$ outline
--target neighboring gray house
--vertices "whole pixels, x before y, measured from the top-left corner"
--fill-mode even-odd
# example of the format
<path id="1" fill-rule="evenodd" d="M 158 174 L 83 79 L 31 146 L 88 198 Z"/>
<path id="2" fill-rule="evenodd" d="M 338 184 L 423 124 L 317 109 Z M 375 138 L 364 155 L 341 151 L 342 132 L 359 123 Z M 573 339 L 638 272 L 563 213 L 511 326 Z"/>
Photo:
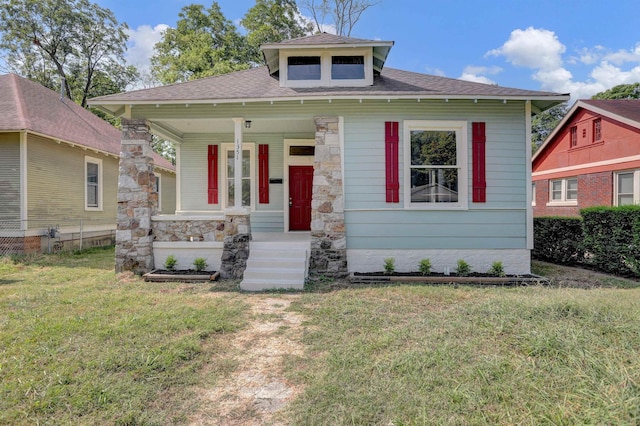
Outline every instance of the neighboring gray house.
<path id="1" fill-rule="evenodd" d="M 385 258 L 394 257 L 397 271 L 417 270 L 420 259 L 430 258 L 436 272 L 455 267 L 458 259 L 465 259 L 474 270 L 486 271 L 494 261 L 502 261 L 507 273 L 529 273 L 532 241 L 530 125 L 532 115 L 567 100 L 569 95 L 501 87 L 385 68 L 385 61 L 394 42 L 359 39 L 322 34 L 262 46 L 266 66 L 183 83 L 91 99 L 90 104 L 123 119 L 125 146 L 143 146 L 148 131 L 177 143 L 178 182 L 176 216 L 154 216 L 152 202 L 149 238 L 132 236 L 130 221 L 122 215 L 118 269 L 145 270 L 161 266 L 167 254 L 178 255 L 186 266 L 197 253 L 205 254 L 227 276 L 241 276 L 245 253 L 232 245 L 244 241 L 237 235 L 246 234 L 253 238 L 242 288 L 250 290 L 286 286 L 300 287 L 307 271 L 306 259 L 297 260 L 303 274 L 284 276 L 286 251 L 308 253 L 310 273 L 338 276 L 352 272 L 381 271 Z M 156 257 L 144 255 L 152 243 Z M 227 268 L 230 261 L 240 265 L 240 271 Z"/>
<path id="2" fill-rule="evenodd" d="M 78 248 L 82 240 L 85 245 L 112 244 L 115 240 L 117 201 L 117 185 L 121 132 L 95 115 L 55 92 L 39 84 L 13 74 L 0 75 L 0 254 L 37 252 L 65 248 Z M 156 154 L 152 154 L 160 190 L 159 201 L 163 212 L 171 213 L 175 212 L 175 167 L 168 161 Z"/>

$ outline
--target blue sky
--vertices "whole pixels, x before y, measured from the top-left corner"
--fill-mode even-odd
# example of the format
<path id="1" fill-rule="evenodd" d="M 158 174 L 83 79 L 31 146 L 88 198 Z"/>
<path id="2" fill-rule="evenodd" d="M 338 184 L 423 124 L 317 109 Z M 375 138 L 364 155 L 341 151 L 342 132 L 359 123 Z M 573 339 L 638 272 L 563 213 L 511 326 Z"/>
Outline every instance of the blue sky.
<path id="1" fill-rule="evenodd" d="M 366 12 L 350 36 L 361 38 L 388 40 L 396 42 L 387 60 L 386 66 L 419 72 L 526 89 L 545 90 L 572 94 L 572 99 L 585 98 L 616 85 L 640 81 L 640 27 L 636 24 L 640 13 L 640 0 L 583 1 L 563 0 L 383 0 Z M 211 1 L 167 0 L 97 0 L 98 4 L 112 10 L 120 21 L 129 24 L 131 37 L 128 61 L 138 65 L 147 65 L 154 44 L 166 26 L 175 26 L 181 8 L 193 2 L 211 6 Z M 237 25 L 247 10 L 255 4 L 255 0 L 219 0 L 219 4 L 225 16 Z"/>

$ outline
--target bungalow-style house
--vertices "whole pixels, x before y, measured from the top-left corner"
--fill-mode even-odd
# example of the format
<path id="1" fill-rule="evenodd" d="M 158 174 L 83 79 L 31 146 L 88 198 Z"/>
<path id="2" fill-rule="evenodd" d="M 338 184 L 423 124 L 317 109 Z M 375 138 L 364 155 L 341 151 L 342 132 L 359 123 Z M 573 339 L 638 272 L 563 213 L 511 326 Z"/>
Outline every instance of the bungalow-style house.
<path id="1" fill-rule="evenodd" d="M 118 174 L 121 132 L 113 126 L 71 101 L 37 83 L 13 74 L 0 75 L 0 254 L 44 252 L 106 244 L 113 244 L 115 240 Z M 158 202 L 161 210 L 172 214 L 175 210 L 175 166 L 155 153 L 152 157 L 157 179 L 153 190 L 159 190 Z"/>
<path id="2" fill-rule="evenodd" d="M 640 100 L 578 100 L 533 156 L 532 161 L 533 199 L 534 216 L 579 216 L 580 209 L 593 206 L 614 206 L 640 203 Z"/>
<path id="3" fill-rule="evenodd" d="M 146 270 L 160 266 L 168 254 L 190 260 L 198 247 L 208 256 L 224 277 L 243 277 L 241 289 L 256 290 L 273 287 L 301 287 L 306 273 L 331 276 L 382 270 L 385 258 L 394 258 L 397 271 L 416 271 L 421 259 L 430 258 L 435 271 L 454 270 L 458 259 L 465 259 L 474 270 L 486 271 L 494 261 L 502 261 L 507 273 L 529 273 L 533 240 L 530 195 L 530 116 L 568 99 L 567 95 L 487 85 L 383 67 L 394 42 L 342 37 L 325 33 L 261 46 L 266 66 L 177 84 L 91 99 L 90 104 L 122 119 L 126 149 L 141 149 L 150 131 L 177 143 L 178 190 L 176 216 L 152 216 L 146 235 L 141 229 L 142 218 L 133 220 L 125 214 L 128 208 L 154 210 L 135 187 L 121 194 L 116 269 Z"/>

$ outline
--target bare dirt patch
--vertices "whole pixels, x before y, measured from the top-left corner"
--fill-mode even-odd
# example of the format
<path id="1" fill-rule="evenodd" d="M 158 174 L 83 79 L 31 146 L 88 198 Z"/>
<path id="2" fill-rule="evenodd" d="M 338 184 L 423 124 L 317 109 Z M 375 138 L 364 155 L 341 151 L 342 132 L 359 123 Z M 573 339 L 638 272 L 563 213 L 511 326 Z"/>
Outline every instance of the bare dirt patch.
<path id="1" fill-rule="evenodd" d="M 231 373 L 217 382 L 215 388 L 198 390 L 202 402 L 190 417 L 190 424 L 195 425 L 266 425 L 273 424 L 276 414 L 286 407 L 287 403 L 300 393 L 300 389 L 286 380 L 283 373 L 283 363 L 286 356 L 303 354 L 303 347 L 300 341 L 302 330 L 301 325 L 303 318 L 300 314 L 287 311 L 292 301 L 300 296 L 294 295 L 250 295 L 245 299 L 251 306 L 252 317 L 248 326 L 240 332 L 234 334 L 229 344 L 231 350 L 229 356 L 233 357 L 236 367 Z"/>

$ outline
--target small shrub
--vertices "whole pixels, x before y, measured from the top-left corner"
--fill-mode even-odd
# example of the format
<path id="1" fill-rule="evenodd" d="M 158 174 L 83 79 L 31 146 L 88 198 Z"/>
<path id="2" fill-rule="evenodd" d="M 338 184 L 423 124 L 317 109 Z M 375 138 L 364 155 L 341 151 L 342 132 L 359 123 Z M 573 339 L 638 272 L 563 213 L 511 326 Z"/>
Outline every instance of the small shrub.
<path id="1" fill-rule="evenodd" d="M 503 277 L 507 274 L 505 274 L 503 265 L 501 261 L 497 261 L 493 262 L 491 267 L 488 272 L 489 274 L 494 275 L 499 277 Z"/>
<path id="2" fill-rule="evenodd" d="M 431 269 L 432 267 L 430 259 L 426 258 L 421 260 L 419 266 L 419 272 L 423 275 L 428 275 L 431 273 Z"/>
<path id="3" fill-rule="evenodd" d="M 470 274 L 471 270 L 470 265 L 465 261 L 462 259 L 458 259 L 457 264 L 456 273 L 460 276 L 467 276 Z"/>
<path id="4" fill-rule="evenodd" d="M 174 255 L 169 255 L 166 259 L 164 263 L 164 265 L 165 269 L 170 270 L 175 270 L 177 262 L 177 260 Z"/>
<path id="5" fill-rule="evenodd" d="M 207 264 L 205 259 L 201 257 L 197 258 L 196 258 L 193 263 L 194 266 L 196 271 L 201 271 L 205 270 L 208 265 Z"/>
<path id="6" fill-rule="evenodd" d="M 394 271 L 395 273 L 395 259 L 393 258 L 387 258 L 385 259 L 384 260 L 384 269 L 386 274 L 392 274 Z"/>

